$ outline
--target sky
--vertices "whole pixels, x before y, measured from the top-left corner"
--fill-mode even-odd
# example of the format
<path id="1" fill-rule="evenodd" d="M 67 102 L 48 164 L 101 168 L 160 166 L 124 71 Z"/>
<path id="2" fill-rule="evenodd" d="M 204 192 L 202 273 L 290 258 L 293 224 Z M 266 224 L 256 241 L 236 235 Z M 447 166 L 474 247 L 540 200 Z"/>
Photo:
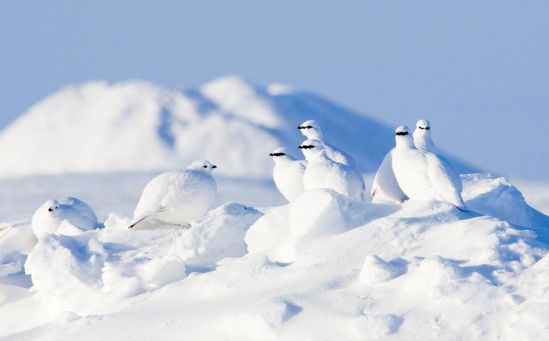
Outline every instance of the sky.
<path id="1" fill-rule="evenodd" d="M 362 113 L 378 118 L 393 126 L 403 124 L 414 125 L 416 118 L 431 119 L 437 144 L 458 156 L 488 170 L 514 178 L 549 180 L 549 26 L 549 2 L 537 0 L 522 1 L 510 0 L 417 0 L 341 1 L 173 0 L 143 1 L 97 0 L 85 1 L 0 1 L 0 129 L 33 104 L 66 84 L 101 79 L 112 81 L 144 79 L 175 88 L 192 88 L 223 75 L 238 74 L 260 84 L 281 82 L 317 92 Z"/>

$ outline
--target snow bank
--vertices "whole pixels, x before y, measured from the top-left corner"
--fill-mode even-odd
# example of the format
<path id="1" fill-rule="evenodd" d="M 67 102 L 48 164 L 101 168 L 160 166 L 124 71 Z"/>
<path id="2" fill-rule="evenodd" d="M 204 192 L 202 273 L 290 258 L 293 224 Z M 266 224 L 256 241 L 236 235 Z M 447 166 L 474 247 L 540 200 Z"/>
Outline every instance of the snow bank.
<path id="1" fill-rule="evenodd" d="M 24 270 L 32 277 L 33 289 L 41 298 L 54 301 L 64 309 L 83 314 L 103 312 L 121 309 L 113 304 L 146 291 L 162 287 L 185 278 L 188 272 L 212 267 L 223 258 L 242 256 L 246 251 L 243 237 L 248 227 L 261 215 L 257 210 L 232 202 L 212 211 L 188 230 L 170 229 L 135 231 L 127 231 L 129 219 L 111 214 L 104 230 L 89 231 L 76 235 L 50 234 L 41 239 L 29 255 Z"/>
<path id="2" fill-rule="evenodd" d="M 526 203 L 525 199 L 521 192 L 504 178 L 495 176 L 488 174 L 469 174 L 462 176 L 464 188 L 463 187 L 464 198 L 472 210 L 501 219 L 514 224 L 530 228 L 545 228 L 549 229 L 549 221 L 545 215 L 534 209 Z"/>
<path id="3" fill-rule="evenodd" d="M 435 339 L 535 340 L 548 331 L 549 302 L 545 295 L 549 289 L 548 245 L 540 237 L 548 218 L 537 212 L 533 215 L 521 215 L 530 211 L 519 192 L 503 180 L 475 174 L 466 178 L 465 197 L 474 211 L 462 212 L 443 202 L 407 202 L 402 205 L 378 205 L 351 202 L 330 190 L 306 191 L 292 203 L 260 211 L 232 202 L 213 210 L 190 230 L 172 229 L 130 231 L 126 229 L 129 218 L 111 214 L 103 230 L 89 231 L 76 236 L 53 234 L 39 241 L 29 255 L 24 268 L 31 276 L 35 296 L 27 296 L 15 301 L 8 291 L 0 308 L 0 320 L 14 321 L 16 315 L 26 318 L 23 324 L 0 325 L 0 336 L 10 335 L 22 339 L 83 340 L 106 339 L 115 334 L 122 339 L 180 339 L 181 335 L 194 340 L 307 340 L 344 339 L 430 340 Z M 489 216 L 476 211 L 489 208 L 495 213 Z M 502 219 L 521 219 L 521 226 Z M 515 204 L 517 216 L 506 209 Z"/>

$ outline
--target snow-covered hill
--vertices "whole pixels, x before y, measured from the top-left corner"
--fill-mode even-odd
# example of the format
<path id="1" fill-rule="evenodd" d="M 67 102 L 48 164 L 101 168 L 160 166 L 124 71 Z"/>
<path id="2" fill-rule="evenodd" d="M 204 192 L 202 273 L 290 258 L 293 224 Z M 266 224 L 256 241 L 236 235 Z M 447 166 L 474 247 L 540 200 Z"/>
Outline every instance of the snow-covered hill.
<path id="1" fill-rule="evenodd" d="M 374 172 L 384 155 L 393 145 L 393 129 L 377 121 L 353 112 L 318 95 L 279 84 L 272 84 L 266 87 L 254 85 L 238 77 L 231 76 L 218 79 L 204 85 L 197 90 L 185 91 L 172 90 L 142 81 L 130 81 L 119 83 L 96 82 L 67 86 L 36 104 L 0 133 L 0 177 L 8 177 L 51 174 L 138 171 L 180 168 L 197 158 L 208 158 L 220 166 L 218 174 L 226 176 L 264 178 L 270 176 L 272 165 L 267 154 L 279 145 L 289 147 L 297 156 L 301 156 L 296 146 L 303 140 L 295 127 L 306 119 L 317 119 L 325 130 L 328 139 L 354 156 L 365 172 Z M 460 170 L 471 170 L 468 166 L 454 160 Z"/>
<path id="2" fill-rule="evenodd" d="M 220 205 L 188 230 L 174 229 L 127 231 L 129 216 L 110 214 L 105 229 L 86 232 L 80 235 L 50 235 L 37 243 L 25 222 L 4 228 L 0 244 L 0 338 L 11 340 L 93 340 L 113 338 L 139 340 L 365 340 L 539 340 L 549 333 L 549 259 L 547 254 L 549 218 L 528 206 L 519 191 L 503 179 L 478 174 L 464 176 L 464 198 L 473 212 L 461 212 L 442 202 L 408 202 L 403 205 L 380 205 L 352 202 L 328 190 L 307 191 L 290 204 L 262 209 L 231 202 Z"/>

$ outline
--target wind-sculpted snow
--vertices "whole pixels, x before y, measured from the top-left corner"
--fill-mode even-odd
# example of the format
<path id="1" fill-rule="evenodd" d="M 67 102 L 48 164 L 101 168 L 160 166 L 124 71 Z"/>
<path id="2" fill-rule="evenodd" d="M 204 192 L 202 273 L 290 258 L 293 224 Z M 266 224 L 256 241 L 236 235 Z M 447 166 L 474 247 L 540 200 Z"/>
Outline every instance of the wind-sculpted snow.
<path id="1" fill-rule="evenodd" d="M 52 234 L 40 240 L 29 255 L 24 269 L 32 278 L 34 291 L 41 297 L 57 301 L 66 309 L 82 314 L 105 312 L 113 309 L 111 303 L 154 289 L 185 278 L 190 267 L 204 269 L 215 266 L 216 262 L 226 257 L 238 257 L 247 253 L 243 239 L 246 229 L 261 215 L 257 210 L 234 203 L 229 203 L 211 212 L 188 231 L 175 228 L 150 231 L 127 231 L 129 219 L 111 215 L 105 224 L 105 229 L 87 232 L 76 236 L 72 235 Z"/>
<path id="2" fill-rule="evenodd" d="M 37 243 L 21 236 L 19 244 L 2 254 L 29 254 L 25 267 L 32 281 L 32 291 L 14 289 L 3 281 L 21 275 L 13 274 L 16 264 L 0 279 L 0 293 L 6 288 L 0 307 L 0 335 L 11 339 L 82 340 L 110 339 L 114 334 L 118 339 L 265 340 L 537 340 L 548 332 L 549 302 L 546 296 L 549 289 L 548 245 L 543 237 L 549 218 L 527 205 L 519 191 L 503 179 L 477 174 L 464 177 L 464 198 L 471 211 L 463 213 L 447 203 L 428 201 L 407 202 L 401 205 L 386 205 L 354 202 L 330 190 L 314 190 L 305 192 L 284 206 L 257 209 L 234 203 L 223 205 L 212 211 L 189 230 L 169 229 L 130 231 L 126 229 L 130 217 L 111 214 L 103 230 L 89 231 L 76 235 L 52 234 Z M 20 225 L 0 240 L 0 250 L 5 247 L 4 238 L 25 235 L 25 227 Z M 1 258 L 14 265 L 14 258 Z"/>

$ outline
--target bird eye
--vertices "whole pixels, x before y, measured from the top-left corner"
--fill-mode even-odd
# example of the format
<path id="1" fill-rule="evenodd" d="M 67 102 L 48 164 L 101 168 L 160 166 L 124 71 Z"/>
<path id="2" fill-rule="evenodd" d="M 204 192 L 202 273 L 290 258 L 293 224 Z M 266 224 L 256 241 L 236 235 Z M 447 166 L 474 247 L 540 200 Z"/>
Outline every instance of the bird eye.
<path id="1" fill-rule="evenodd" d="M 203 168 L 208 168 L 207 165 L 204 165 Z"/>

